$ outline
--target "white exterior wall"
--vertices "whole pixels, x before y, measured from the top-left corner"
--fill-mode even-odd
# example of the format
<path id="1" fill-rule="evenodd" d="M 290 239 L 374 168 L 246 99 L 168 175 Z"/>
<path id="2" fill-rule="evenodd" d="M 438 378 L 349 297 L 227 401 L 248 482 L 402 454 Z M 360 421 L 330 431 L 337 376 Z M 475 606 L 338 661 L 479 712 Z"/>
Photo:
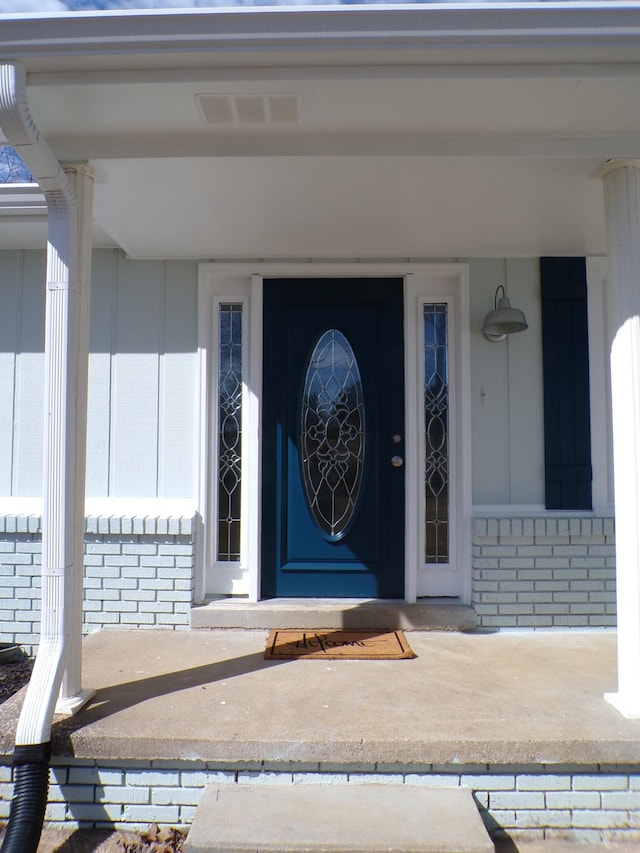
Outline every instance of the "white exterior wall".
<path id="1" fill-rule="evenodd" d="M 196 498 L 198 401 L 197 350 L 197 262 L 128 261 L 119 251 L 98 250 L 94 254 L 91 306 L 87 497 Z M 471 391 L 474 507 L 514 506 L 540 509 L 544 508 L 544 452 L 541 330 L 538 258 L 518 259 L 477 259 L 470 261 L 471 297 Z M 2 310 L 0 314 L 0 495 L 32 498 L 41 494 L 42 462 L 42 396 L 44 297 L 44 256 L 43 252 L 0 252 L 0 280 L 2 284 Z M 524 310 L 530 329 L 498 344 L 489 344 L 480 333 L 484 316 L 493 306 L 495 289 L 503 283 L 514 306 Z M 601 447 L 597 468 L 609 451 Z M 592 340 L 599 359 L 603 348 Z M 601 478 L 608 478 L 607 458 Z M 603 432 L 595 424 L 599 442 Z"/>
<path id="2" fill-rule="evenodd" d="M 91 314 L 87 475 L 87 497 L 191 498 L 195 502 L 198 404 L 196 345 L 197 305 L 197 264 L 190 262 L 127 261 L 119 251 L 94 252 Z M 0 252 L 2 307 L 0 314 L 0 457 L 0 496 L 36 497 L 42 494 L 44 295 L 44 252 Z"/>
<path id="3" fill-rule="evenodd" d="M 473 603 L 481 626 L 536 628 L 565 627 L 610 627 L 616 624 L 616 583 L 611 452 L 610 393 L 606 368 L 606 314 L 605 295 L 606 265 L 603 259 L 589 259 L 587 264 L 591 409 L 593 512 L 546 512 L 545 507 L 541 306 L 538 259 L 485 259 L 471 263 L 471 339 L 473 475 Z M 503 283 L 513 306 L 524 310 L 530 329 L 493 345 L 487 342 L 479 331 L 485 314 L 493 305 L 493 293 Z"/>
<path id="4" fill-rule="evenodd" d="M 544 450 L 541 312 L 538 258 L 528 259 L 484 259 L 471 261 L 471 384 L 473 484 L 472 504 L 499 506 L 514 505 L 544 506 Z M 524 332 L 509 336 L 504 342 L 489 343 L 480 332 L 485 315 L 494 307 L 495 290 L 503 284 L 513 306 L 524 311 L 530 328 Z"/>
<path id="5" fill-rule="evenodd" d="M 0 495 L 32 496 L 42 495 L 44 340 L 45 254 L 32 252 L 0 252 Z"/>
<path id="6" fill-rule="evenodd" d="M 91 320 L 87 480 L 88 514 L 99 520 L 88 527 L 85 627 L 90 630 L 104 624 L 188 626 L 188 612 L 199 577 L 196 556 L 199 393 L 197 346 L 197 304 L 198 266 L 196 262 L 128 261 L 120 251 L 94 252 Z M 474 528 L 473 537 L 473 600 L 483 624 L 499 626 L 606 625 L 615 623 L 613 596 L 615 577 L 608 414 L 604 338 L 603 263 L 589 261 L 589 296 L 595 513 L 553 514 L 544 511 L 544 450 L 541 328 L 538 258 L 524 259 L 478 259 L 470 261 L 471 301 L 471 389 Z M 0 523 L 0 577 L 3 594 L 3 641 L 17 638 L 29 648 L 37 642 L 36 600 L 39 577 L 40 511 L 11 500 L 40 496 L 42 475 L 44 252 L 0 252 Z M 488 343 L 479 332 L 484 316 L 493 306 L 495 288 L 502 283 L 514 306 L 524 309 L 530 329 L 498 344 Z M 173 520 L 186 517 L 195 520 L 179 545 L 190 553 L 162 553 L 164 527 L 144 527 L 144 518 Z M 565 542 L 561 533 L 566 524 L 597 522 L 593 515 L 607 518 L 606 528 L 589 527 L 590 542 Z M 547 525 L 541 539 L 529 541 L 531 524 L 537 532 L 540 520 Z M 90 534 L 111 536 L 109 540 L 91 541 Z"/>
<path id="7" fill-rule="evenodd" d="M 196 475 L 197 374 L 196 369 L 196 265 L 188 262 L 129 262 L 118 252 L 97 252 L 94 263 L 90 344 L 89 413 L 87 463 L 87 496 L 196 498 Z"/>
<path id="8" fill-rule="evenodd" d="M 91 314 L 87 462 L 87 522 L 85 534 L 84 632 L 104 627 L 188 627 L 195 571 L 195 512 L 198 403 L 197 360 L 197 264 L 189 262 L 130 262 L 118 250 L 94 252 Z M 42 487 L 45 255 L 42 251 L 0 252 L 0 552 L 0 642 L 17 642 L 30 653 L 39 641 Z"/>
<path id="9" fill-rule="evenodd" d="M 518 627 L 531 629 L 557 627 L 611 627 L 616 625 L 616 583 L 614 517 L 583 517 L 554 513 L 546 516 L 474 518 L 473 535 L 473 602 L 480 625 L 487 627 Z"/>
<path id="10" fill-rule="evenodd" d="M 474 515 L 517 512 L 520 516 L 545 510 L 544 432 L 541 307 L 538 258 L 512 258 L 507 259 L 475 259 L 470 262 L 471 338 L 471 384 L 473 487 Z M 610 393 L 607 373 L 605 284 L 607 267 L 604 259 L 594 258 L 587 261 L 593 486 L 593 504 L 595 513 L 607 516 L 613 515 L 613 482 L 611 456 Z M 493 307 L 496 288 L 502 283 L 513 306 L 524 311 L 529 327 L 525 332 L 511 335 L 504 341 L 492 344 L 486 341 L 480 331 L 485 316 Z"/>
<path id="11" fill-rule="evenodd" d="M 88 633 L 106 627 L 121 628 L 155 628 L 176 629 L 189 627 L 194 581 L 195 555 L 195 519 L 191 517 L 91 516 L 86 519 L 83 595 L 83 632 Z M 41 590 L 42 526 L 39 516 L 16 516 L 0 515 L 0 642 L 18 643 L 28 655 L 34 653 L 39 643 Z"/>

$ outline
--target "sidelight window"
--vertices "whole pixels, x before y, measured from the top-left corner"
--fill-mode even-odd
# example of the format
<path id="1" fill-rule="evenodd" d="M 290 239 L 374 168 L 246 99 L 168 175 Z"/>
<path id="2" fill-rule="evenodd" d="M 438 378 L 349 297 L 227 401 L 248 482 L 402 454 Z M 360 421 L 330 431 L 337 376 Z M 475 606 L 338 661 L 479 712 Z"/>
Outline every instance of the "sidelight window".
<path id="1" fill-rule="evenodd" d="M 218 397 L 218 536 L 217 559 L 221 561 L 240 561 L 241 488 L 242 460 L 241 448 L 242 432 L 243 361 L 242 354 L 242 303 L 221 303 L 219 307 Z"/>
<path id="2" fill-rule="evenodd" d="M 425 479 L 424 483 L 425 505 L 425 564 L 447 563 L 449 559 L 449 392 L 448 365 L 448 307 L 446 303 L 424 304 L 424 417 L 425 439 Z"/>

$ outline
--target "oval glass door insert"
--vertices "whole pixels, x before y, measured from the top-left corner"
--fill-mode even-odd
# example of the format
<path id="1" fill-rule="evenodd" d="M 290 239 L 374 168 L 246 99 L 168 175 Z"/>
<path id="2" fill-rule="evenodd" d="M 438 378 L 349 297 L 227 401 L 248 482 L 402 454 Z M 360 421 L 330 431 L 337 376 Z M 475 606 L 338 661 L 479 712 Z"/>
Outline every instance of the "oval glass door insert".
<path id="1" fill-rule="evenodd" d="M 362 485 L 365 457 L 365 415 L 361 375 L 353 349 L 340 330 L 329 329 L 321 335 L 315 346 L 306 369 L 301 409 L 299 442 L 303 488 L 309 511 L 316 524 L 325 535 L 334 540 L 342 538 L 355 517 Z"/>

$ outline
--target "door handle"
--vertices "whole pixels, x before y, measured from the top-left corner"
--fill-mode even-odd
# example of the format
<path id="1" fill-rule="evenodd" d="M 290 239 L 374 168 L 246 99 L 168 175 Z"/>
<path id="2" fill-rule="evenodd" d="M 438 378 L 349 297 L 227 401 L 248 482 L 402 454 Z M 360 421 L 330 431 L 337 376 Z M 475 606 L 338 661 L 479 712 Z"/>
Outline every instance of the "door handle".
<path id="1" fill-rule="evenodd" d="M 399 468 L 403 466 L 404 462 L 403 458 L 399 455 L 395 455 L 390 459 L 392 467 Z"/>

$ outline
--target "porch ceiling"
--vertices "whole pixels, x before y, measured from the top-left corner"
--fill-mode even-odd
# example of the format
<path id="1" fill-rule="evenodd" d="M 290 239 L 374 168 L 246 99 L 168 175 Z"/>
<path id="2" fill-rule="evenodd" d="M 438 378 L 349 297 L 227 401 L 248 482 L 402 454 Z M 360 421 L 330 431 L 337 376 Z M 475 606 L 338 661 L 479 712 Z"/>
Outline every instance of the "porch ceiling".
<path id="1" fill-rule="evenodd" d="M 603 209 L 600 183 L 588 179 L 588 163 L 566 161 L 468 158 L 338 157 L 310 157 L 182 159 L 98 161 L 102 179 L 96 188 L 96 215 L 117 243 L 133 257 L 432 257 L 604 253 Z"/>
<path id="2" fill-rule="evenodd" d="M 600 20 L 600 35 L 577 37 L 594 19 L 565 11 L 554 16 L 542 4 L 525 19 L 517 9 L 459 11 L 437 7 L 409 11 L 322 12 L 239 15 L 131 14 L 106 16 L 100 41 L 91 15 L 73 17 L 66 26 L 53 18 L 48 29 L 18 20 L 3 26 L 0 49 L 27 65 L 30 108 L 41 131 L 60 160 L 89 160 L 97 169 L 95 200 L 96 244 L 121 246 L 131 257 L 401 257 L 604 253 L 602 186 L 590 176 L 607 157 L 640 157 L 640 40 L 622 37 L 627 30 L 640 31 L 640 7 L 620 21 L 614 37 Z M 44 223 L 4 217 L 0 246 L 39 244 L 44 238 Z M 244 105 L 254 111 L 246 117 L 235 111 Z M 278 121 L 277 105 L 287 108 Z"/>

